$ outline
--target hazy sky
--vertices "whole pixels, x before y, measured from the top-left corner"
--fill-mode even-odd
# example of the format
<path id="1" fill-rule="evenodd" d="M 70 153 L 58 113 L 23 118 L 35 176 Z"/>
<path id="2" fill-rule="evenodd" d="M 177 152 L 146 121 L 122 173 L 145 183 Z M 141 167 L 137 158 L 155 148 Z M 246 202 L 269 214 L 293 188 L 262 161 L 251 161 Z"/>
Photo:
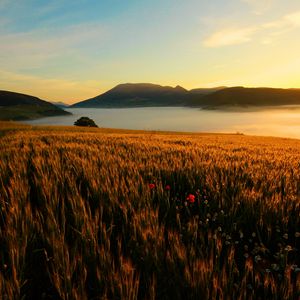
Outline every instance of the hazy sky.
<path id="1" fill-rule="evenodd" d="M 60 100 L 72 102 L 95 96 L 120 83 L 131 82 L 148 82 L 174 86 L 178 84 L 186 88 L 207 87 L 223 85 L 267 86 L 278 87 L 300 87 L 300 0 L 123 0 L 0 0 L 0 89 L 17 91 L 31 94 L 47 100 Z"/>

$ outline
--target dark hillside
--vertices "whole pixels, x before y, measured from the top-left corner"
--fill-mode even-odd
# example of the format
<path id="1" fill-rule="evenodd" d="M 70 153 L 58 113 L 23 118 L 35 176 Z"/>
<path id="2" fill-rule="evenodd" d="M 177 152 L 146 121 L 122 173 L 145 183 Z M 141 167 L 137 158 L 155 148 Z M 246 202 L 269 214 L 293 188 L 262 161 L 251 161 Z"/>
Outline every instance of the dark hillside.
<path id="1" fill-rule="evenodd" d="M 71 114 L 62 109 L 48 102 L 33 96 L 7 91 L 0 91 L 0 120 L 21 120 L 38 118 L 47 116 L 66 115 Z"/>
<path id="2" fill-rule="evenodd" d="M 221 90 L 209 95 L 204 96 L 201 100 L 201 105 L 210 107 L 233 106 L 268 106 L 291 105 L 300 105 L 300 90 L 294 89 L 285 89 L 263 88 L 252 88 L 236 87 L 232 87 Z M 199 101 L 195 101 L 191 103 L 195 106 L 199 105 Z"/>
<path id="3" fill-rule="evenodd" d="M 71 107 L 120 107 L 165 106 L 183 106 L 186 102 L 189 97 L 189 92 L 183 88 L 179 86 L 175 87 L 163 86 L 151 84 L 143 83 L 137 84 L 121 84 L 106 92 L 100 95 L 90 99 L 75 104 Z"/>

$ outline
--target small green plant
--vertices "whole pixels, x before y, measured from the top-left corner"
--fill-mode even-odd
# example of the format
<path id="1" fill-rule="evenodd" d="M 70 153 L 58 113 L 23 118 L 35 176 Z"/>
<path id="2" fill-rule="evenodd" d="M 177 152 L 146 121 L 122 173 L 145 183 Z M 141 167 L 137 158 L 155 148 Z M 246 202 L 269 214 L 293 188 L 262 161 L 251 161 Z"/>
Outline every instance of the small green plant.
<path id="1" fill-rule="evenodd" d="M 79 118 L 77 121 L 76 120 L 74 124 L 75 126 L 88 127 L 98 127 L 93 120 L 87 117 L 83 117 Z"/>

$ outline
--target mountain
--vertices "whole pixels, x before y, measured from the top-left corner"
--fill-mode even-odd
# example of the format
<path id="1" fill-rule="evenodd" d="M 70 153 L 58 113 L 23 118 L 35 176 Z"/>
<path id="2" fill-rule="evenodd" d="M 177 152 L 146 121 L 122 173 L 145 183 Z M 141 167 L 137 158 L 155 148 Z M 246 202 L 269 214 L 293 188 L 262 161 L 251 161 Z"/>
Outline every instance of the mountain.
<path id="1" fill-rule="evenodd" d="M 208 108 L 219 107 L 230 107 L 264 106 L 294 105 L 300 105 L 300 89 L 288 89 L 266 88 L 253 88 L 235 87 L 220 90 L 213 93 L 205 96 L 201 98 L 201 106 L 204 106 Z M 193 101 L 189 103 L 193 106 L 199 106 L 199 101 Z"/>
<path id="2" fill-rule="evenodd" d="M 49 116 L 65 115 L 69 115 L 70 113 L 48 102 L 33 96 L 18 93 L 7 91 L 0 91 L 0 120 L 21 120 L 32 119 Z"/>
<path id="3" fill-rule="evenodd" d="M 66 108 L 68 108 L 70 105 L 60 101 L 56 102 L 54 101 L 50 101 L 50 103 L 52 103 L 54 105 L 63 109 Z"/>
<path id="4" fill-rule="evenodd" d="M 143 83 L 138 83 L 136 84 L 129 83 L 118 85 L 112 89 L 98 96 L 75 104 L 70 107 L 85 107 L 137 107 L 160 106 L 184 106 L 190 96 L 189 92 L 185 89 L 179 86 L 174 87 Z"/>
<path id="5" fill-rule="evenodd" d="M 219 86 L 221 87 L 207 88 L 199 88 L 193 89 L 189 91 L 191 94 L 204 95 L 212 94 L 213 93 L 217 91 L 222 90 L 228 88 L 225 86 Z"/>
<path id="6" fill-rule="evenodd" d="M 179 86 L 174 87 L 157 85 L 145 83 L 129 84 L 119 84 L 112 89 L 96 97 L 77 103 L 71 106 L 75 108 L 92 107 L 116 108 L 121 107 L 129 107 L 170 106 L 180 106 L 199 107 L 208 109 L 238 107 L 236 108 L 251 107 L 290 105 L 300 105 L 300 89 L 255 88 L 233 87 L 227 87 L 205 88 L 194 89 L 189 91 Z"/>

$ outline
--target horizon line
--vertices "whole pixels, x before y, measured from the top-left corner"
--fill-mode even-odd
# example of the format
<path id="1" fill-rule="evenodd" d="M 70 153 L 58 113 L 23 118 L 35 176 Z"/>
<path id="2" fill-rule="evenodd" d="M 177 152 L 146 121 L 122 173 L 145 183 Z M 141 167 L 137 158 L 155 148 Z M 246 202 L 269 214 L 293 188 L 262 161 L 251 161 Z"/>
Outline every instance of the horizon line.
<path id="1" fill-rule="evenodd" d="M 174 86 L 168 85 L 164 85 L 156 83 L 146 82 L 127 82 L 125 83 L 120 83 L 110 88 L 105 91 L 98 94 L 92 97 L 85 98 L 82 100 L 69 100 L 73 103 L 68 103 L 68 101 L 64 100 L 52 100 L 48 98 L 41 97 L 37 95 L 20 91 L 10 90 L 0 89 L 0 91 L 16 93 L 34 97 L 38 98 L 38 99 L 50 102 L 56 102 L 54 103 L 61 102 L 70 105 L 72 105 L 83 101 L 92 99 L 101 95 L 121 85 L 132 85 L 145 84 L 157 86 L 173 88 L 179 87 L 184 89 L 188 92 L 199 89 L 215 89 L 220 88 L 220 90 L 224 89 L 235 88 L 259 89 L 270 89 L 291 90 L 300 90 L 300 87 L 292 87 L 286 88 L 282 87 L 262 86 L 254 86 L 240 85 L 226 86 L 220 85 L 208 87 L 196 87 L 189 89 L 187 89 L 179 84 Z"/>

